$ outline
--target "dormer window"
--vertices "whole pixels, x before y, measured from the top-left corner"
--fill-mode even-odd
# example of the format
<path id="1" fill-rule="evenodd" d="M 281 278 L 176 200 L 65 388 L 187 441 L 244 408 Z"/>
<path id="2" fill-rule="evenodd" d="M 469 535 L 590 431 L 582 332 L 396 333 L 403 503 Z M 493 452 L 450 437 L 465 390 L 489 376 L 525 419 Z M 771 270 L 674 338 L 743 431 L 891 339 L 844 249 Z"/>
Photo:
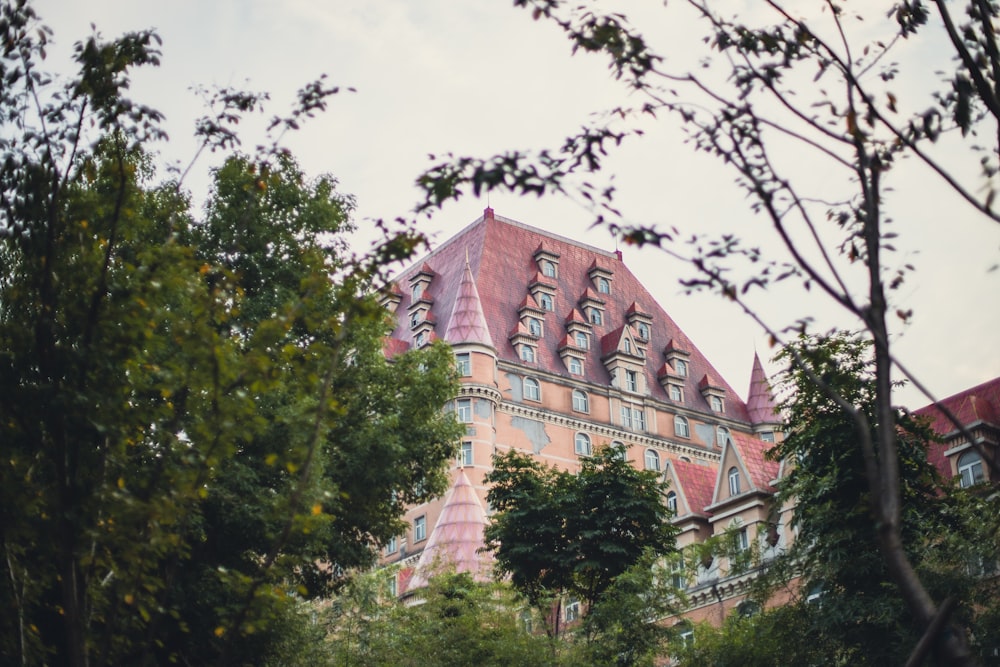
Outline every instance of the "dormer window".
<path id="1" fill-rule="evenodd" d="M 532 336 L 541 337 L 542 333 L 542 325 L 540 321 L 536 318 L 528 318 L 528 328 L 529 332 Z"/>
<path id="2" fill-rule="evenodd" d="M 672 401 L 679 402 L 683 402 L 683 390 L 681 386 L 674 384 L 668 385 L 669 389 L 669 396 Z"/>
<path id="3" fill-rule="evenodd" d="M 595 308 L 591 308 L 588 314 L 589 320 L 592 324 L 597 325 L 602 325 L 603 318 L 602 313 L 599 309 Z"/>
<path id="4" fill-rule="evenodd" d="M 578 348 L 585 349 L 589 347 L 588 341 L 588 337 L 586 333 L 581 331 L 577 331 L 575 335 L 575 343 Z"/>
<path id="5" fill-rule="evenodd" d="M 645 340 L 649 340 L 650 334 L 650 328 L 645 322 L 641 322 L 637 324 L 637 334 L 639 338 Z"/>
<path id="6" fill-rule="evenodd" d="M 550 261 L 546 260 L 542 262 L 542 271 L 544 276 L 552 278 L 556 278 L 556 267 L 554 263 Z"/>
<path id="7" fill-rule="evenodd" d="M 610 294 L 610 281 L 602 276 L 597 279 L 597 283 L 598 291 L 603 294 Z"/>
<path id="8" fill-rule="evenodd" d="M 425 341 L 425 336 L 424 332 L 418 332 L 415 337 L 414 341 L 415 347 L 419 347 L 423 345 Z"/>
<path id="9" fill-rule="evenodd" d="M 576 375 L 583 375 L 583 366 L 582 362 L 579 358 L 575 357 L 568 357 L 568 368 L 570 373 Z"/>
<path id="10" fill-rule="evenodd" d="M 689 370 L 688 362 L 682 359 L 676 359 L 674 363 L 674 368 L 678 376 L 683 377 L 687 377 Z"/>
<path id="11" fill-rule="evenodd" d="M 741 486 L 739 470 L 735 467 L 731 467 L 728 472 L 728 480 L 730 495 L 733 496 L 738 495 L 741 491 Z"/>
<path id="12" fill-rule="evenodd" d="M 958 474 L 960 478 L 960 487 L 967 488 L 984 481 L 983 463 L 982 459 L 978 453 L 974 451 L 967 451 L 960 456 L 957 464 Z"/>
<path id="13" fill-rule="evenodd" d="M 422 311 L 417 310 L 411 313 L 410 318 L 410 324 L 411 328 L 418 326 L 422 320 Z"/>
<path id="14" fill-rule="evenodd" d="M 419 301 L 423 293 L 423 283 L 417 283 L 412 286 L 411 291 L 411 302 Z"/>
<path id="15" fill-rule="evenodd" d="M 540 306 L 547 311 L 554 311 L 554 306 L 553 299 L 551 295 L 545 293 L 541 293 L 539 300 Z"/>
<path id="16" fill-rule="evenodd" d="M 521 360 L 530 363 L 534 363 L 536 358 L 535 348 L 529 345 L 521 345 L 520 350 L 520 356 Z"/>
<path id="17" fill-rule="evenodd" d="M 637 372 L 633 370 L 625 370 L 625 390 L 632 392 L 638 392 L 639 385 Z"/>
<path id="18" fill-rule="evenodd" d="M 717 396 L 713 395 L 709 397 L 709 401 L 710 407 L 713 412 L 723 412 L 723 402 L 721 398 Z"/>
<path id="19" fill-rule="evenodd" d="M 624 341 L 624 352 L 627 354 L 633 354 L 633 346 L 630 340 L 626 338 Z"/>

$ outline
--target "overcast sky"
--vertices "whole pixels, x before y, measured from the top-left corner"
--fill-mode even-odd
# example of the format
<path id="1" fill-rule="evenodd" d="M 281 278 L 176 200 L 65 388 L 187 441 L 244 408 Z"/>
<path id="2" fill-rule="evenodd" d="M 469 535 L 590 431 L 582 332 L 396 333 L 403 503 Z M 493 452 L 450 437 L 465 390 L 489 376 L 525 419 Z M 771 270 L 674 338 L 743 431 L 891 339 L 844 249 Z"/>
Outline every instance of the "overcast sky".
<path id="1" fill-rule="evenodd" d="M 428 154 L 488 155 L 505 150 L 550 147 L 588 121 L 591 113 L 629 102 L 628 91 L 612 80 L 599 56 L 575 55 L 557 29 L 511 6 L 510 0 L 283 0 L 177 0 L 173 2 L 42 0 L 35 5 L 55 34 L 49 66 L 63 69 L 73 42 L 90 34 L 92 22 L 107 38 L 131 30 L 155 27 L 163 40 L 162 66 L 137 75 L 133 97 L 165 112 L 170 142 L 160 147 L 164 161 L 186 163 L 194 155 L 193 122 L 204 110 L 190 87 L 220 85 L 270 91 L 272 115 L 287 110 L 297 88 L 325 72 L 331 83 L 355 87 L 358 92 L 335 97 L 328 111 L 286 141 L 308 174 L 331 173 L 358 199 L 359 248 L 370 240 L 371 219 L 406 216 L 419 198 L 413 179 L 431 165 Z M 940 398 L 1000 375 L 1000 272 L 988 270 L 1000 259 L 1000 226 L 976 217 L 920 170 L 911 169 L 891 181 L 899 195 L 891 211 L 902 239 L 892 261 L 917 267 L 895 298 L 898 306 L 915 310 L 911 324 L 893 323 L 897 354 Z M 617 203 L 631 223 L 675 225 L 688 231 L 732 229 L 768 247 L 769 229 L 749 208 L 725 167 L 685 145 L 672 117 L 649 125 L 646 139 L 629 144 L 606 163 L 618 189 Z M 745 397 L 754 350 L 766 361 L 773 352 L 759 328 L 730 304 L 711 296 L 684 297 L 676 282 L 679 271 L 656 250 L 624 247 L 624 260 L 727 380 Z M 560 198 L 537 199 L 494 193 L 489 202 L 497 214 L 610 250 L 617 246 L 606 231 L 587 229 L 594 215 L 580 204 Z M 669 56 L 671 66 L 697 61 L 703 27 L 670 3 L 667 14 L 658 0 L 623 5 L 644 12 L 635 19 Z M 764 295 L 755 303 L 777 328 L 810 315 L 823 327 L 857 325 L 816 295 L 784 287 Z M 438 212 L 424 224 L 426 232 L 442 241 L 481 215 L 488 202 L 468 196 Z M 911 40 L 896 53 L 909 73 L 925 78 L 934 66 L 947 67 L 947 56 L 932 43 Z M 835 192 L 839 176 L 792 152 L 785 159 Z M 210 159 L 199 162 L 186 183 L 198 194 L 206 187 Z M 912 390 L 904 390 L 898 399 L 914 408 L 927 403 Z M 247 126 L 246 145 L 261 140 L 260 127 Z"/>

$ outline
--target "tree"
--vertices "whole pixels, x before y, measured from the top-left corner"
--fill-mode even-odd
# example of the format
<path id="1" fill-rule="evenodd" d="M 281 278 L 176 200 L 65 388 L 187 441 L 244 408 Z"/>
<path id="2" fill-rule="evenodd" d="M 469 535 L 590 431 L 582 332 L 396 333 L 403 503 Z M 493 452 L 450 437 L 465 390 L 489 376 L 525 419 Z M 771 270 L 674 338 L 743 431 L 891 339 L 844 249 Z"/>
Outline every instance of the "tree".
<path id="1" fill-rule="evenodd" d="M 642 561 L 648 568 L 654 559 L 672 552 L 676 530 L 670 521 L 662 483 L 654 472 L 637 470 L 626 461 L 622 446 L 604 448 L 591 457 L 582 460 L 579 473 L 551 469 L 513 450 L 494 458 L 494 469 L 487 475 L 489 502 L 496 512 L 485 532 L 487 546 L 495 555 L 498 575 L 510 575 L 512 584 L 544 616 L 550 616 L 553 602 L 558 607 L 547 630 L 553 636 L 559 636 L 558 599 L 563 594 L 577 597 L 592 610 L 624 574 Z"/>
<path id="2" fill-rule="evenodd" d="M 0 119 L 0 429 L 0 543 L 4 586 L 0 587 L 0 655 L 7 664 L 106 664 L 295 662 L 287 641 L 312 633 L 301 599 L 323 593 L 351 567 L 371 563 L 378 545 L 399 531 L 403 505 L 441 491 L 460 427 L 439 408 L 455 390 L 452 355 L 443 345 L 385 360 L 381 345 L 390 328 L 373 295 L 389 263 L 408 254 L 421 240 L 412 229 L 403 229 L 366 257 L 348 257 L 343 235 L 350 230 L 351 203 L 327 176 L 309 183 L 276 140 L 253 157 L 237 155 L 233 125 L 263 102 L 260 95 L 221 90 L 197 131 L 205 146 L 232 156 L 217 172 L 206 218 L 197 222 L 179 182 L 158 183 L 150 143 L 161 136 L 158 113 L 126 98 L 131 68 L 159 62 L 154 32 L 133 33 L 106 43 L 97 34 L 76 46 L 79 74 L 62 86 L 39 69 L 49 34 L 25 0 L 0 1 Z M 321 109 L 336 90 L 319 82 L 305 86 L 292 113 L 270 124 L 278 134 Z"/>
<path id="3" fill-rule="evenodd" d="M 993 208 L 998 172 L 1000 43 L 995 29 L 996 3 L 977 0 L 959 10 L 943 0 L 869 4 L 865 33 L 856 38 L 848 19 L 865 11 L 828 0 L 816 4 L 822 12 L 804 13 L 800 5 L 772 0 L 734 19 L 715 3 L 692 0 L 686 3 L 705 23 L 708 49 L 698 69 L 676 71 L 622 15 L 559 0 L 519 0 L 514 3 L 559 26 L 576 49 L 606 55 L 612 74 L 635 92 L 640 102 L 629 108 L 618 108 L 564 141 L 558 149 L 531 154 L 512 152 L 485 159 L 455 157 L 433 167 L 419 179 L 427 194 L 422 206 L 427 211 L 463 194 L 502 187 L 526 194 L 565 193 L 594 205 L 598 222 L 631 243 L 656 245 L 694 271 L 681 280 L 688 289 L 712 289 L 740 306 L 780 343 L 784 333 L 808 329 L 811 313 L 800 313 L 790 326 L 767 321 L 748 301 L 755 292 L 793 279 L 842 308 L 854 328 L 859 321 L 873 347 L 874 410 L 870 415 L 856 408 L 798 358 L 801 369 L 852 419 L 865 464 L 865 483 L 870 493 L 874 543 L 917 629 L 928 638 L 912 646 L 915 663 L 931 646 L 941 663 L 973 664 L 963 630 L 948 626 L 949 608 L 931 594 L 909 557 L 903 538 L 903 484 L 892 389 L 896 372 L 934 399 L 891 349 L 894 317 L 905 324 L 913 309 L 892 300 L 912 269 L 904 261 L 894 268 L 888 261 L 897 232 L 889 228 L 895 197 L 923 195 L 886 187 L 904 157 L 919 162 L 991 224 L 1000 220 Z M 616 208 L 614 183 L 603 187 L 590 181 L 614 146 L 643 133 L 637 119 L 660 115 L 678 118 L 695 149 L 715 156 L 732 168 L 754 211 L 774 233 L 784 256 L 767 256 L 745 240 L 758 232 L 727 232 L 716 238 L 670 226 L 631 224 Z M 928 39 L 932 9 L 951 50 L 937 67 L 948 74 L 926 103 L 901 97 L 892 89 L 902 66 L 891 61 L 894 48 L 907 39 Z M 934 148 L 947 137 L 963 147 L 951 163 Z M 970 156 L 978 176 L 964 177 Z M 807 155 L 816 171 L 800 169 Z M 794 159 L 782 160 L 782 148 L 793 151 Z M 906 64 L 924 74 L 924 64 Z"/>
<path id="4" fill-rule="evenodd" d="M 804 604 L 808 595 L 818 595 L 823 612 L 809 614 L 808 632 L 845 655 L 850 655 L 852 664 L 904 664 L 920 635 L 907 608 L 892 584 L 886 563 L 871 546 L 875 539 L 863 453 L 858 446 L 854 421 L 793 362 L 782 380 L 787 398 L 781 406 L 786 417 L 786 436 L 770 454 L 789 463 L 777 497 L 778 504 L 794 504 L 793 524 L 797 532 L 796 541 L 771 573 L 780 581 L 800 575 L 799 601 Z M 968 571 L 961 549 L 971 549 L 989 561 L 996 549 L 987 541 L 972 539 L 978 527 L 994 521 L 970 513 L 967 498 L 942 481 L 928 459 L 928 446 L 938 439 L 928 426 L 901 410 L 897 416 L 902 510 L 900 531 L 906 554 L 929 589 L 956 606 L 953 613 L 977 639 L 985 638 L 977 618 L 985 608 L 996 606 L 974 591 L 992 591 L 994 583 Z M 778 355 L 786 363 L 797 356 L 842 398 L 873 419 L 875 401 L 870 344 L 849 334 L 802 338 Z"/>

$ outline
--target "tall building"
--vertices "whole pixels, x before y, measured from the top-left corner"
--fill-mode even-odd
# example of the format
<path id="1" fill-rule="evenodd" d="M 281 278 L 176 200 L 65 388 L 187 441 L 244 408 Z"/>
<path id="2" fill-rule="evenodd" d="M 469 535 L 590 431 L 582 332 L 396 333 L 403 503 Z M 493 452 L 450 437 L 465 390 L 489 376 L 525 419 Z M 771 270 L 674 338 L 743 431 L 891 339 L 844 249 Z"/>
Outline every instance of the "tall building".
<path id="1" fill-rule="evenodd" d="M 482 554 L 476 555 L 487 515 L 485 478 L 494 454 L 512 449 L 533 454 L 546 464 L 572 470 L 597 448 L 623 442 L 635 466 L 664 472 L 671 483 L 670 503 L 676 507 L 683 545 L 737 525 L 745 542 L 772 540 L 776 528 L 767 523 L 769 494 L 778 467 L 762 457 L 780 423 L 759 359 L 753 359 L 751 386 L 744 401 L 624 264 L 621 253 L 605 251 L 498 216 L 486 208 L 484 215 L 397 277 L 383 300 L 398 322 L 386 347 L 390 353 L 443 340 L 453 347 L 461 379 L 461 392 L 448 407 L 467 426 L 453 473 L 454 487 L 441 501 L 413 508 L 406 516 L 411 529 L 387 548 L 385 562 L 404 561 L 400 591 L 420 586 L 431 563 L 445 561 L 487 577 Z"/>

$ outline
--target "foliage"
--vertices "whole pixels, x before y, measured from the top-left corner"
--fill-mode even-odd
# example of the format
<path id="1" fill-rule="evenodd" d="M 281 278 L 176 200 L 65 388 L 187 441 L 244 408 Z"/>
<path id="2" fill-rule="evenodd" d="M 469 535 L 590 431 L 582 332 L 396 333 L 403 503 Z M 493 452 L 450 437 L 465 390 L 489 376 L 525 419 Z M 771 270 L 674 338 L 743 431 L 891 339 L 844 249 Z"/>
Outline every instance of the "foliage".
<path id="1" fill-rule="evenodd" d="M 341 595 L 334 599 L 330 615 L 333 665 L 370 664 L 427 665 L 433 667 L 476 665 L 554 665 L 545 636 L 531 633 L 524 623 L 522 611 L 510 588 L 504 584 L 483 585 L 476 582 L 466 573 L 443 573 L 432 578 L 429 587 L 421 591 L 421 600 L 412 604 L 398 602 L 386 594 L 386 571 L 358 576 Z"/>
<path id="2" fill-rule="evenodd" d="M 644 558 L 653 559 L 673 551 L 675 529 L 670 523 L 661 481 L 654 472 L 637 470 L 626 461 L 621 447 L 608 447 L 583 460 L 578 474 L 547 468 L 529 456 L 510 451 L 494 458 L 494 468 L 486 478 L 491 487 L 487 499 L 496 512 L 485 532 L 487 547 L 494 550 L 499 575 L 510 575 L 513 586 L 536 608 L 544 608 L 564 593 L 581 599 L 589 607 L 593 607 L 622 575 Z M 558 621 L 550 631 L 558 636 Z"/>
<path id="3" fill-rule="evenodd" d="M 851 4 L 827 0 L 807 5 L 772 0 L 731 13 L 722 3 L 694 0 L 666 5 L 665 12 L 691 9 L 704 22 L 706 50 L 691 69 L 678 68 L 621 14 L 565 0 L 517 0 L 516 4 L 558 27 L 576 49 L 605 55 L 612 74 L 635 92 L 633 106 L 615 109 L 551 149 L 534 154 L 510 152 L 487 158 L 451 157 L 431 167 L 420 179 L 426 210 L 471 192 L 503 188 L 526 194 L 564 193 L 591 204 L 598 222 L 630 243 L 655 245 L 691 270 L 680 282 L 689 289 L 711 289 L 738 305 L 779 343 L 786 333 L 806 331 L 813 312 L 793 313 L 794 322 L 768 322 L 749 302 L 757 291 L 791 281 L 839 306 L 851 323 L 860 322 L 872 347 L 873 410 L 861 411 L 799 358 L 796 364 L 851 420 L 864 464 L 864 481 L 874 529 L 868 534 L 920 635 L 931 633 L 937 640 L 910 646 L 917 663 L 930 643 L 942 662 L 973 664 L 967 637 L 957 626 L 941 632 L 933 622 L 948 610 L 911 560 L 919 546 L 905 543 L 906 443 L 898 442 L 892 394 L 896 372 L 933 398 L 893 352 L 892 329 L 912 318 L 913 308 L 894 302 L 914 267 L 904 261 L 890 262 L 895 237 L 906 230 L 891 214 L 898 202 L 923 196 L 900 182 L 894 190 L 888 185 L 904 158 L 920 164 L 991 224 L 1000 220 L 994 208 L 1000 165 L 998 154 L 1000 45 L 995 27 L 999 9 L 995 2 L 977 1 L 959 5 L 941 0 Z M 747 195 L 755 227 L 709 236 L 696 229 L 631 223 L 616 207 L 614 185 L 594 182 L 608 152 L 624 141 L 643 135 L 642 120 L 661 117 L 676 118 L 694 149 L 715 157 L 734 171 L 737 186 Z M 920 48 L 921 60 L 895 61 L 901 45 L 912 39 L 928 44 L 942 36 L 948 49 Z M 897 87 L 903 73 L 921 81 L 928 98 L 908 97 Z M 773 233 L 779 249 L 765 254 L 756 244 L 762 224 Z M 934 35 L 928 18 L 935 13 L 941 30 Z M 943 71 L 936 86 L 926 71 Z M 937 150 L 945 142 L 959 150 Z"/>
<path id="4" fill-rule="evenodd" d="M 348 257 L 345 244 L 351 205 L 328 176 L 307 183 L 293 159 L 276 146 L 253 157 L 233 155 L 215 172 L 215 184 L 204 220 L 196 221 L 178 183 L 157 183 L 149 142 L 161 136 L 158 113 L 126 98 L 131 68 L 159 61 L 154 32 L 134 33 L 106 43 L 97 34 L 77 46 L 78 75 L 62 85 L 39 70 L 48 35 L 26 1 L 1 2 L 0 105 L 0 387 L 0 542 L 4 585 L 0 590 L 0 657 L 11 664 L 290 663 L 307 659 L 315 633 L 301 598 L 327 592 L 347 568 L 372 562 L 377 545 L 398 532 L 403 504 L 440 492 L 460 427 L 439 408 L 455 390 L 451 354 L 442 346 L 385 360 L 381 344 L 390 327 L 372 294 L 389 261 L 406 255 L 420 240 L 408 229 L 366 257 Z M 230 151 L 238 139 L 224 131 L 262 99 L 226 93 L 219 116 L 198 128 L 206 146 Z M 337 90 L 314 84 L 304 88 L 290 122 L 312 114 Z"/>

